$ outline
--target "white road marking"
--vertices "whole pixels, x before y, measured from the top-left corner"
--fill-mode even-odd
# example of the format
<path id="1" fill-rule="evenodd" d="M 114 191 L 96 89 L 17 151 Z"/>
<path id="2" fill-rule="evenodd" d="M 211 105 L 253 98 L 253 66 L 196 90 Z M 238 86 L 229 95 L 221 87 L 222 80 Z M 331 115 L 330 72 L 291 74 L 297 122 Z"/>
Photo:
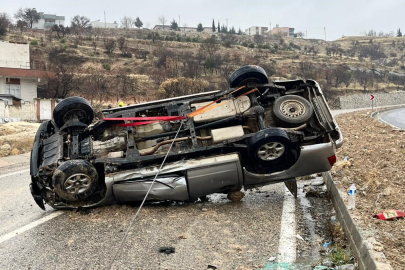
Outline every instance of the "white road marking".
<path id="1" fill-rule="evenodd" d="M 1 175 L 0 174 L 0 178 L 3 178 L 8 177 L 14 175 L 20 174 L 23 173 L 28 172 L 31 170 L 29 169 L 25 169 L 27 170 L 23 170 L 7 174 Z"/>
<path id="2" fill-rule="evenodd" d="M 279 254 L 278 258 L 278 262 L 283 263 L 294 263 L 296 259 L 296 233 L 295 210 L 295 199 L 288 190 L 289 189 L 285 188 L 283 207 L 281 219 L 281 223 L 279 245 L 278 254 Z"/>
<path id="3" fill-rule="evenodd" d="M 24 226 L 0 237 L 0 244 L 3 242 L 8 240 L 18 235 L 27 231 L 52 219 L 63 214 L 65 212 L 60 211 L 56 211 L 42 218 Z"/>

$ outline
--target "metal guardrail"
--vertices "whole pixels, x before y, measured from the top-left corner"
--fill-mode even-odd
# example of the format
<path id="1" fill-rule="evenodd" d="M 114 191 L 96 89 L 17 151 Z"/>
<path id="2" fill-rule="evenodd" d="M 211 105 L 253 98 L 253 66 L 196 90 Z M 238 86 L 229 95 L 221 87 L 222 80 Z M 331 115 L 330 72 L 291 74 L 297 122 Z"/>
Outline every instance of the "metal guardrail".
<path id="1" fill-rule="evenodd" d="M 325 182 L 329 193 L 330 193 L 333 205 L 335 209 L 337 217 L 344 230 L 346 236 L 349 241 L 351 250 L 356 258 L 358 258 L 358 270 L 393 270 L 390 264 L 377 261 L 376 256 L 377 252 L 368 250 L 367 241 L 363 240 L 361 235 L 342 198 L 336 186 L 330 173 L 326 171 L 323 176 Z"/>

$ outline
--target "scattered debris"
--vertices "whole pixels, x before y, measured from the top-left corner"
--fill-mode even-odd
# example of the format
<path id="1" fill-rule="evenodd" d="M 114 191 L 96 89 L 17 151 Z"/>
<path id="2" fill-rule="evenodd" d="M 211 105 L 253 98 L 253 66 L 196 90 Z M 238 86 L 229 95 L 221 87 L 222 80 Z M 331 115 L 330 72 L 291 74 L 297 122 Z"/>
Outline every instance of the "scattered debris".
<path id="1" fill-rule="evenodd" d="M 319 177 L 315 178 L 315 179 L 311 181 L 311 185 L 314 186 L 319 186 L 324 184 L 324 181 L 322 177 Z"/>
<path id="2" fill-rule="evenodd" d="M 336 267 L 336 270 L 355 270 L 355 265 L 353 264 L 346 264 L 344 265 L 343 265 Z"/>
<path id="3" fill-rule="evenodd" d="M 163 252 L 167 254 L 175 253 L 175 248 L 173 247 L 160 247 L 159 249 L 159 253 L 160 252 L 164 253 Z"/>
<path id="4" fill-rule="evenodd" d="M 326 242 L 322 245 L 326 248 L 329 247 L 332 243 L 332 241 L 328 242 Z"/>
<path id="5" fill-rule="evenodd" d="M 304 238 L 301 236 L 297 234 L 298 235 L 295 235 L 296 238 L 301 240 L 305 242 Z"/>
<path id="6" fill-rule="evenodd" d="M 245 195 L 244 192 L 238 191 L 232 191 L 234 192 L 229 192 L 227 196 L 227 198 L 233 202 L 238 202 L 242 200 Z"/>
<path id="7" fill-rule="evenodd" d="M 383 220 L 389 220 L 401 218 L 405 217 L 405 212 L 400 210 L 386 210 L 378 214 L 374 215 L 374 218 L 377 218 Z"/>
<path id="8" fill-rule="evenodd" d="M 217 269 L 217 267 L 212 265 L 208 265 L 207 269 L 213 269 L 213 270 Z"/>
<path id="9" fill-rule="evenodd" d="M 270 257 L 269 260 L 271 262 L 275 261 L 276 257 L 272 256 L 274 257 Z"/>

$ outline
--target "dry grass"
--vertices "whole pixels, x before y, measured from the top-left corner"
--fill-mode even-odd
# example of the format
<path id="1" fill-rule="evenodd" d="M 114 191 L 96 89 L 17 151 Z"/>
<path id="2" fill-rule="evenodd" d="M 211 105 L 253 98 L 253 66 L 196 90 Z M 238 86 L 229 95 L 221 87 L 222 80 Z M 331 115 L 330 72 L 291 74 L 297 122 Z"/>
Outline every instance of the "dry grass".
<path id="1" fill-rule="evenodd" d="M 34 139 L 35 134 L 40 124 L 34 123 L 18 122 L 16 123 L 9 123 L 0 125 L 0 157 L 5 157 L 5 156 L 22 154 L 31 151 L 33 145 Z"/>

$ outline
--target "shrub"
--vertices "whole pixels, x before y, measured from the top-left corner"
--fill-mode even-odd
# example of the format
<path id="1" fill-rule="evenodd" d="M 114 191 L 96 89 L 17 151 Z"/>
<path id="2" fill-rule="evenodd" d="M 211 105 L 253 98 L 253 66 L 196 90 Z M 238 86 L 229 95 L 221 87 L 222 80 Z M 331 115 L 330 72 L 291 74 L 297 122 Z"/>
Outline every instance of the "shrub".
<path id="1" fill-rule="evenodd" d="M 63 37 L 60 41 L 60 43 L 65 44 L 66 43 L 66 39 L 64 38 Z"/>
<path id="2" fill-rule="evenodd" d="M 250 48 L 255 48 L 255 45 L 252 43 L 251 43 L 247 46 Z"/>
<path id="3" fill-rule="evenodd" d="M 197 93 L 207 91 L 209 88 L 209 82 L 205 80 L 199 79 L 194 79 L 182 77 L 178 77 L 178 78 L 166 80 L 161 84 L 159 89 L 158 94 L 160 98 L 167 98 L 185 95 Z"/>
<path id="4" fill-rule="evenodd" d="M 30 44 L 30 45 L 35 46 L 39 45 L 38 44 L 38 40 L 35 39 L 31 41 Z"/>
<path id="5" fill-rule="evenodd" d="M 111 65 L 108 63 L 103 63 L 102 66 L 105 70 L 111 70 Z"/>

